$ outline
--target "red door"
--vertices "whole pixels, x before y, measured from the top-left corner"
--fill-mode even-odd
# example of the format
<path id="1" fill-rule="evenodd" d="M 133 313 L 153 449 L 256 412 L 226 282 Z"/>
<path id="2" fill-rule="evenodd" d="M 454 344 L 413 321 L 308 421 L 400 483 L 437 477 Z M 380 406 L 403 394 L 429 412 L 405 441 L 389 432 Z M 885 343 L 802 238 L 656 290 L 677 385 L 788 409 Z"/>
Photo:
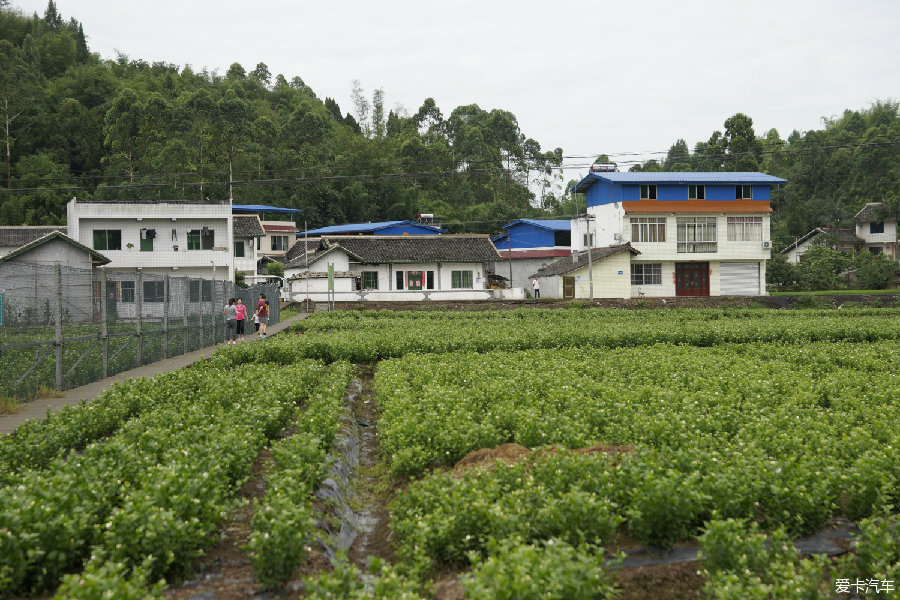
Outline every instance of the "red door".
<path id="1" fill-rule="evenodd" d="M 705 262 L 700 263 L 675 263 L 676 292 L 676 296 L 709 296 L 709 264 Z"/>

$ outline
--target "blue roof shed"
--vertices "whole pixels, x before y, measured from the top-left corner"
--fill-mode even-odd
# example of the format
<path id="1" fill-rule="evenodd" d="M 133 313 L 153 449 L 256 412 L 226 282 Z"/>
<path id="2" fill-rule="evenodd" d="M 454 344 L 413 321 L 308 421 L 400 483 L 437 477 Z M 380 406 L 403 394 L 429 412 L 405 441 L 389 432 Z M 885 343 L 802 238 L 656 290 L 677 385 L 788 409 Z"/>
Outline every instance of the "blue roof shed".
<path id="1" fill-rule="evenodd" d="M 550 248 L 557 246 L 571 246 L 571 223 L 567 220 L 518 219 L 503 226 L 507 232 L 491 238 L 500 251 L 509 247 L 513 249 Z"/>
<path id="2" fill-rule="evenodd" d="M 298 233 L 298 238 L 307 235 L 312 236 L 333 235 L 434 235 L 446 232 L 441 228 L 408 220 L 404 221 L 396 221 L 348 224 L 329 226 Z"/>

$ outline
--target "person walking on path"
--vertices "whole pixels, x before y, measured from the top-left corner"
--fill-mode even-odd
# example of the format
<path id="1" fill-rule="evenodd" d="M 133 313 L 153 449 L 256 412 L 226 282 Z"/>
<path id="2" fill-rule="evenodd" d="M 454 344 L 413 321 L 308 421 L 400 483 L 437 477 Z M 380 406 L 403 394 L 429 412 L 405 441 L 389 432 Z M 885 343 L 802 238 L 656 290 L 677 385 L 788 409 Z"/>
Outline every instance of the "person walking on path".
<path id="1" fill-rule="evenodd" d="M 236 309 L 236 320 L 237 328 L 236 333 L 240 342 L 245 340 L 245 323 L 247 316 L 247 307 L 243 303 L 242 298 L 237 298 L 235 307 Z"/>
<path id="2" fill-rule="evenodd" d="M 262 338 L 266 337 L 267 322 L 269 313 L 269 307 L 264 293 L 260 293 L 260 298 L 256 306 L 256 316 L 258 316 L 260 325 L 259 336 Z"/>
<path id="3" fill-rule="evenodd" d="M 537 277 L 534 277 L 532 283 L 534 299 L 539 299 L 540 297 L 540 286 L 539 281 Z"/>
<path id="4" fill-rule="evenodd" d="M 236 328 L 236 323 L 237 311 L 235 305 L 235 298 L 230 298 L 227 306 L 224 307 L 225 325 L 225 333 L 226 343 L 231 344 L 235 344 L 236 336 L 235 332 Z"/>

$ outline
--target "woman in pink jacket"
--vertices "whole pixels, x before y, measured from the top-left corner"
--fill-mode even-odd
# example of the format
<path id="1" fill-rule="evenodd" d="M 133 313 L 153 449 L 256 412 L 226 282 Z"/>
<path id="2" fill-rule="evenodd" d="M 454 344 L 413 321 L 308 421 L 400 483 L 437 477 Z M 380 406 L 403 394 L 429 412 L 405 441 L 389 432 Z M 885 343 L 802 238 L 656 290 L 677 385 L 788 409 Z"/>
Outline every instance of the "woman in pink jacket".
<path id="1" fill-rule="evenodd" d="M 247 313 L 246 311 L 247 307 L 243 303 L 241 299 L 237 297 L 236 304 L 237 334 L 239 337 L 239 341 L 244 341 L 244 329 Z"/>

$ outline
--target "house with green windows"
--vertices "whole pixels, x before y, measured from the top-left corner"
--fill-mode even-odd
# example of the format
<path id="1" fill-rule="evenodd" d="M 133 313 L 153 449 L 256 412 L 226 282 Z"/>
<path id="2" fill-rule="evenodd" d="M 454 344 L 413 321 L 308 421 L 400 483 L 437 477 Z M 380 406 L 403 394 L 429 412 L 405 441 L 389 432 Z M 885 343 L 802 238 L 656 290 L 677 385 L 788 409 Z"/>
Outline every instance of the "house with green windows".
<path id="1" fill-rule="evenodd" d="M 406 301 L 491 299 L 495 294 L 487 285 L 488 266 L 501 259 L 489 236 L 472 234 L 441 234 L 437 235 L 323 236 L 307 250 L 285 264 L 284 270 L 290 298 L 295 301 L 324 301 L 328 295 L 330 279 L 335 301 Z"/>
<path id="2" fill-rule="evenodd" d="M 141 201 L 81 201 L 74 198 L 67 204 L 67 234 L 74 240 L 106 256 L 111 261 L 106 267 L 108 272 L 123 271 L 139 271 L 147 275 L 234 281 L 234 228 L 231 202 L 227 200 L 217 202 Z"/>

